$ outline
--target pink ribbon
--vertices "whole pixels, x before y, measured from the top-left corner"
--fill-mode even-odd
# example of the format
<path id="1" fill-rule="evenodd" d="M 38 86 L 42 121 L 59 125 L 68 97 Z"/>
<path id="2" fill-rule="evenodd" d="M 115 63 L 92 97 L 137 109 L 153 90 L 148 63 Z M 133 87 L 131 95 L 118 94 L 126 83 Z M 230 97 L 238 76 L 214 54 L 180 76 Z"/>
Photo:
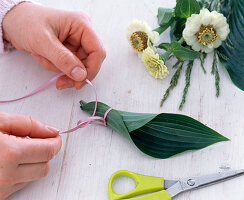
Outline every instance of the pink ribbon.
<path id="1" fill-rule="evenodd" d="M 63 134 L 70 133 L 75 131 L 81 128 L 83 128 L 90 124 L 97 124 L 107 126 L 106 122 L 106 118 L 108 114 L 112 109 L 112 108 L 109 109 L 105 112 L 104 117 L 96 116 L 95 116 L 97 109 L 98 100 L 97 99 L 97 93 L 95 88 L 93 84 L 87 79 L 86 80 L 87 84 L 89 84 L 93 89 L 95 94 L 95 98 L 96 98 L 94 110 L 92 116 L 78 121 L 77 126 L 69 130 L 60 133 Z M 51 79 L 32 92 L 22 97 L 10 100 L 8 100 L 0 101 L 0 103 L 8 103 L 18 101 L 22 99 L 24 99 L 34 95 L 42 91 L 51 84 L 55 81 L 60 77 L 66 74 L 63 73 L 61 73 L 55 76 Z"/>

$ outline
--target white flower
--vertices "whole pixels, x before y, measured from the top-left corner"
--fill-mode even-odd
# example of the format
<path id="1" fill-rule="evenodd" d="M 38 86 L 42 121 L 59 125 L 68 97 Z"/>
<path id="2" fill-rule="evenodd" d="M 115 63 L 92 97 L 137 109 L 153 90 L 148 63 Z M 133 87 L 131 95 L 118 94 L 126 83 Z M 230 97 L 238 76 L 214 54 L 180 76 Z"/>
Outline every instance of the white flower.
<path id="1" fill-rule="evenodd" d="M 159 36 L 158 32 L 152 31 L 151 27 L 144 21 L 134 20 L 128 25 L 127 30 L 127 38 L 131 45 L 133 49 L 137 52 L 141 52 L 146 49 L 149 45 L 151 43 L 153 44 L 158 42 L 159 40 Z"/>
<path id="2" fill-rule="evenodd" d="M 141 56 L 141 58 L 144 64 L 151 75 L 156 78 L 163 79 L 169 74 L 169 72 L 162 59 L 160 59 L 159 54 L 154 51 L 151 47 L 148 47 L 148 48 L 144 50 Z"/>
<path id="3" fill-rule="evenodd" d="M 183 32 L 183 36 L 187 44 L 192 47 L 193 50 L 208 53 L 212 52 L 215 49 L 213 48 L 217 48 L 221 45 L 222 41 L 226 40 L 227 37 L 230 32 L 229 26 L 226 19 L 223 14 L 219 13 L 215 11 L 210 12 L 208 9 L 204 9 L 200 11 L 200 14 L 194 14 L 190 16 L 187 20 L 185 28 Z"/>

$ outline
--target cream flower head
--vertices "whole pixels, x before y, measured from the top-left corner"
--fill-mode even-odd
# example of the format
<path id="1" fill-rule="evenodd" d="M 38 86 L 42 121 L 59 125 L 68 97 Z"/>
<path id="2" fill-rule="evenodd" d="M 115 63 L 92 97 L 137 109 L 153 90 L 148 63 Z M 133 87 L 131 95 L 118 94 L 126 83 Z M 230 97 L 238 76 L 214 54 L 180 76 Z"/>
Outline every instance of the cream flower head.
<path id="1" fill-rule="evenodd" d="M 168 77 L 169 72 L 162 59 L 160 59 L 159 54 L 154 51 L 151 47 L 149 47 L 145 49 L 142 54 L 141 57 L 142 60 L 147 69 L 152 76 L 158 79 L 164 79 L 167 75 Z"/>
<path id="2" fill-rule="evenodd" d="M 185 28 L 183 32 L 183 36 L 187 44 L 192 47 L 193 50 L 208 53 L 212 52 L 215 49 L 213 48 L 217 48 L 221 45 L 222 41 L 226 40 L 227 37 L 230 32 L 229 25 L 228 25 L 226 17 L 224 17 L 224 15 L 219 13 L 215 11 L 210 12 L 208 9 L 204 9 L 200 11 L 200 14 L 194 14 L 190 16 L 187 20 Z"/>
<path id="3" fill-rule="evenodd" d="M 153 44 L 158 42 L 160 38 L 159 37 L 159 32 L 152 31 L 151 27 L 144 21 L 134 20 L 128 25 L 127 30 L 127 38 L 131 45 L 134 50 L 138 53 L 138 52 L 142 52 L 144 50 L 148 47 L 150 43 L 154 43 Z"/>

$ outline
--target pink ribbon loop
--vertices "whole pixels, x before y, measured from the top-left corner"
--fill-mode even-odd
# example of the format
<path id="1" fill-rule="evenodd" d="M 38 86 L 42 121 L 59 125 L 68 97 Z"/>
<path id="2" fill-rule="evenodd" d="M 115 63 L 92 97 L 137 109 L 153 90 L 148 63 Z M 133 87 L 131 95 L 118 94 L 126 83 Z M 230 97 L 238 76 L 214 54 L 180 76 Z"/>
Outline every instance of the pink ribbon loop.
<path id="1" fill-rule="evenodd" d="M 104 117 L 96 116 L 95 116 L 97 109 L 98 102 L 97 97 L 97 93 L 95 88 L 93 84 L 87 79 L 86 80 L 87 84 L 88 84 L 93 88 L 95 95 L 95 105 L 94 110 L 92 116 L 78 121 L 77 126 L 71 129 L 60 133 L 60 134 L 64 134 L 73 132 L 81 128 L 83 128 L 90 124 L 97 124 L 107 126 L 106 121 L 106 120 L 108 113 L 113 109 L 111 108 L 109 109 L 105 112 Z M 18 101 L 27 98 L 36 94 L 42 91 L 55 81 L 60 77 L 66 74 L 63 73 L 60 73 L 58 74 L 48 81 L 46 82 L 38 88 L 36 89 L 32 92 L 22 97 L 10 100 L 8 100 L 0 101 L 0 103 L 8 103 Z"/>

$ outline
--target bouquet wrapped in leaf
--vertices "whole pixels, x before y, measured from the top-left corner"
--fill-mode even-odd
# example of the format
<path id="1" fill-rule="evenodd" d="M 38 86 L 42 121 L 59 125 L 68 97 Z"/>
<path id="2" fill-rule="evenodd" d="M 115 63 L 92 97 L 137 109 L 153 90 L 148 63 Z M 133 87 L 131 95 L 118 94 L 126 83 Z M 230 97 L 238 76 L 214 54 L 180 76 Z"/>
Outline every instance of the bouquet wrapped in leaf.
<path id="1" fill-rule="evenodd" d="M 195 150 L 204 148 L 215 143 L 228 140 L 228 139 L 194 119 L 184 115 L 164 113 L 158 114 L 152 114 L 138 113 L 126 112 L 112 109 L 108 114 L 106 118 L 107 126 L 133 142 L 142 152 L 153 157 L 164 159 L 189 150 Z M 92 115 L 94 111 L 95 102 L 91 102 L 87 103 L 83 101 L 80 101 L 81 107 L 82 110 Z M 96 116 L 103 117 L 105 113 L 110 107 L 104 103 L 98 102 L 98 106 L 96 112 Z"/>

